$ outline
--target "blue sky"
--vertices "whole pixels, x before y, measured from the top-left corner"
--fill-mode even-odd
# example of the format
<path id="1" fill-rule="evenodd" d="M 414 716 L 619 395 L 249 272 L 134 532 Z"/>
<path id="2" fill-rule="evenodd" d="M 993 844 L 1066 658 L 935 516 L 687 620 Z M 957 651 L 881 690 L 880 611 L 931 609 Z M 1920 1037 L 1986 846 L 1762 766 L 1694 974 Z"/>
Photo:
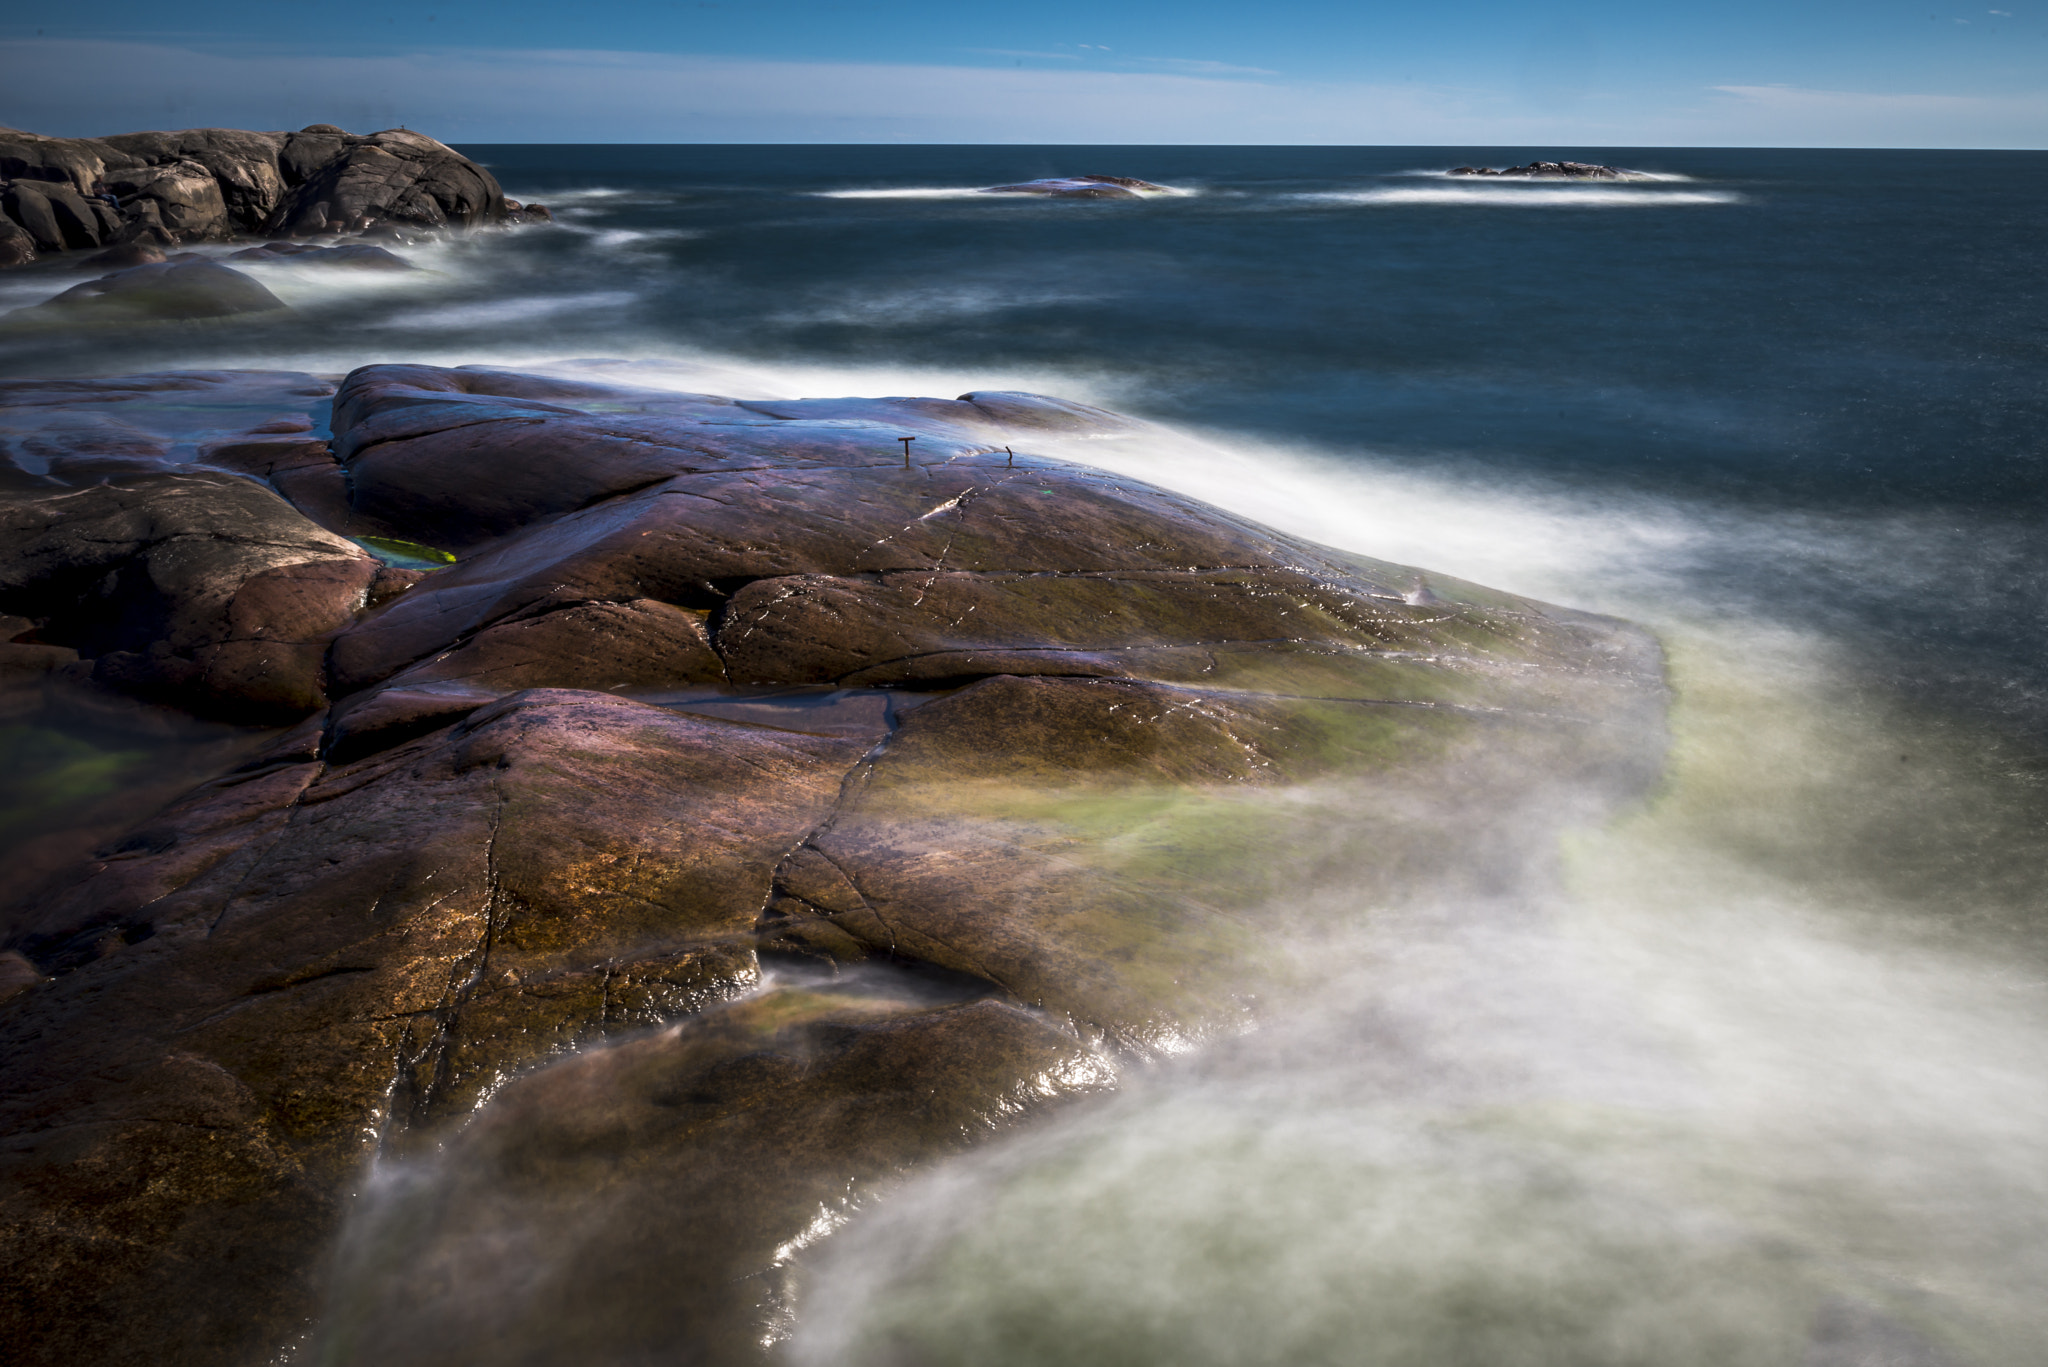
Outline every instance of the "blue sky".
<path id="1" fill-rule="evenodd" d="M 927 0 L 880 4 L 800 0 L 665 0 L 479 4 L 366 0 L 343 9 L 274 0 L 169 7 L 140 0 L 110 0 L 0 18 L 0 124 L 75 135 L 181 125 L 286 126 L 321 120 L 358 128 L 404 123 L 455 141 L 614 141 L 1091 142 L 2048 147 L 2048 3 L 1954 4 L 1903 0 L 1548 4 L 1488 0 L 1427 6 L 1295 0 L 1252 6 L 1185 0 L 966 7 Z"/>

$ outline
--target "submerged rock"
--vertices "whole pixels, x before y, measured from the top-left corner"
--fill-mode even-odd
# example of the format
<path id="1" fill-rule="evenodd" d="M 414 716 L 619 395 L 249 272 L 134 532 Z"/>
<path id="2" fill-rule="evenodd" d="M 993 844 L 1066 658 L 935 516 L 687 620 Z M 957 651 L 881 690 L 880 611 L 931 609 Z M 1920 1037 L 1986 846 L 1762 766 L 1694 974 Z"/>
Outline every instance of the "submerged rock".
<path id="1" fill-rule="evenodd" d="M 12 940 L 36 979 L 0 1006 L 0 1265 L 20 1292 L 0 1307 L 0 1331 L 41 1362 L 259 1363 L 319 1315 L 324 1354 L 400 1364 L 637 1360 L 658 1350 L 705 1362 L 756 1362 L 789 1312 L 789 1259 L 871 1184 L 1061 1098 L 1094 1093 L 1129 1059 L 1237 1025 L 1276 984 L 1322 868 L 1361 906 L 1417 883 L 1483 890 L 1573 816 L 1640 790 L 1658 770 L 1662 687 L 1656 644 L 1632 627 L 1298 541 L 1183 496 L 1041 453 L 1068 435 L 1115 441 L 1145 429 L 1099 410 L 1025 394 L 750 403 L 475 369 L 369 366 L 335 393 L 332 446 L 300 429 L 192 442 L 199 377 L 137 377 L 125 422 L 168 472 L 67 489 L 57 464 L 11 501 L 0 602 L 106 686 L 186 688 L 190 703 L 262 696 L 306 720 L 16 912 Z M 386 571 L 267 491 L 317 470 L 324 493 L 298 507 L 415 568 Z M 347 1203 L 375 1153 L 409 1198 Z M 289 667 L 245 665 L 280 642 Z"/>
<path id="2" fill-rule="evenodd" d="M 87 258 L 79 264 L 85 267 L 106 270 L 115 270 L 158 263 L 167 259 L 164 251 L 153 243 L 138 240 L 119 245 Z"/>
<path id="3" fill-rule="evenodd" d="M 386 272 L 415 270 L 411 264 L 384 248 L 362 243 L 325 247 L 293 242 L 275 242 L 233 253 L 228 259 L 259 264 L 276 262 Z"/>
<path id="4" fill-rule="evenodd" d="M 1134 178 L 1097 175 L 1049 178 L 985 188 L 981 193 L 998 194 L 1018 194 L 1065 198 L 1106 198 L 1137 199 L 1149 195 L 1174 193 L 1170 188 Z"/>
<path id="5" fill-rule="evenodd" d="M 0 325 L 119 324 L 219 318 L 286 309 L 285 303 L 252 277 L 219 264 L 200 260 L 168 260 L 122 269 L 74 287 L 38 305 L 16 310 L 0 319 Z"/>

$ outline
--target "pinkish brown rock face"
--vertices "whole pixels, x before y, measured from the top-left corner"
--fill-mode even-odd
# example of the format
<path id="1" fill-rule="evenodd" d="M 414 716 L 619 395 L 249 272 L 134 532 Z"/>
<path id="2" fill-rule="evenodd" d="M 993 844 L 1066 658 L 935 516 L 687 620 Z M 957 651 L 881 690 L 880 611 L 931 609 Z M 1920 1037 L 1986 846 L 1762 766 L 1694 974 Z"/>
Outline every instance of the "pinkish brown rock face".
<path id="1" fill-rule="evenodd" d="M 289 728 L 15 910 L 0 1004 L 0 1259 L 9 1283 L 0 1332 L 30 1362 L 263 1363 L 314 1321 L 323 1360 L 400 1362 L 753 1361 L 784 1300 L 786 1249 L 831 1201 L 1112 1078 L 1120 1061 L 1238 1022 L 1274 973 L 1272 938 L 1335 847 L 1362 904 L 1412 882 L 1483 887 L 1543 828 L 1499 819 L 1560 791 L 1613 801 L 1656 773 L 1663 697 L 1657 646 L 1635 628 L 1303 543 L 1166 490 L 1033 453 L 1042 438 L 1132 431 L 1112 414 L 1030 395 L 748 403 L 469 369 L 379 365 L 341 382 L 328 440 L 311 376 L 172 376 L 0 387 L 0 611 L 11 631 L 37 687 L 122 691 Z M 410 1214 L 349 1203 L 377 1155 L 437 1185 Z M 530 1277 L 491 1300 L 496 1256 L 546 1246 Z"/>

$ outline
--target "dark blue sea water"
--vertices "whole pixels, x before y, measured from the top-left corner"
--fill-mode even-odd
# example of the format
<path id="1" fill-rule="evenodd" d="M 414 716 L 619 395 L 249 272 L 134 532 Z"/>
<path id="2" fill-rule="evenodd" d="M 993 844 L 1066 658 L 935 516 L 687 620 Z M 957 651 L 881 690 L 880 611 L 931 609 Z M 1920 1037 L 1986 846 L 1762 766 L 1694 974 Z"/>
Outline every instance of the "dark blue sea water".
<path id="1" fill-rule="evenodd" d="M 599 356 L 693 363 L 702 388 L 774 385 L 787 393 L 1040 388 L 1081 396 L 1239 444 L 1285 447 L 1323 463 L 1440 480 L 1448 490 L 1509 492 L 1686 521 L 1684 555 L 1659 564 L 1736 610 L 1817 621 L 1877 669 L 1980 704 L 2037 735 L 2048 670 L 2048 554 L 2039 535 L 2048 487 L 2048 153 L 1700 149 L 691 146 L 467 146 L 516 196 L 551 204 L 560 224 L 416 250 L 431 274 L 345 286 L 278 268 L 264 276 L 297 307 L 291 319 L 0 349 L 0 374 L 102 372 L 182 365 L 296 365 L 337 372 L 374 359 L 528 363 Z M 974 194 L 979 186 L 1083 171 L 1136 175 L 1186 192 L 1139 201 L 1052 202 Z M 1476 183 L 1443 177 L 1451 165 L 1514 165 L 1540 155 L 1598 161 L 1646 173 L 1624 184 Z M 53 274 L 0 281 L 0 305 L 57 287 Z M 1236 470 L 1247 495 L 1273 492 L 1255 461 Z"/>
<path id="2" fill-rule="evenodd" d="M 1675 693 L 1670 777 L 1652 803 L 1572 842 L 1539 930 L 1506 931 L 1475 911 L 1361 910 L 1359 942 L 1312 952 L 1363 966 L 1243 1047 L 1131 1085 L 1117 1105 L 910 1186 L 826 1250 L 790 1351 L 804 1364 L 862 1362 L 863 1326 L 909 1315 L 934 1328 L 935 1362 L 1044 1363 L 988 1324 L 1046 1324 L 1068 1363 L 1450 1363 L 1457 1306 L 1572 1306 L 1574 1328 L 1494 1363 L 1764 1364 L 1736 1342 L 1786 1266 L 1829 1287 L 1805 1365 L 2030 1363 L 2048 1326 L 2035 1302 L 2048 1268 L 2048 993 L 2048 256 L 2048 153 L 1585 148 L 701 147 L 467 146 L 557 223 L 402 249 L 423 271 L 367 280 L 263 267 L 292 316 L 0 349 L 4 376 L 267 365 L 337 373 L 374 360 L 543 367 L 748 397 L 1039 389 L 1158 421 L 1158 439 L 1063 453 L 1185 489 L 1317 540 L 1647 622 L 1665 639 Z M 1181 192 L 1134 202 L 991 198 L 976 187 L 1076 172 L 1139 176 Z M 1623 183 L 1471 183 L 1444 170 L 1542 157 L 1605 162 L 1643 173 Z M 55 292 L 72 278 L 47 270 L 0 277 L 0 308 Z"/>
<path id="3" fill-rule="evenodd" d="M 1428 174 L 1455 164 L 1517 164 L 1531 149 L 472 147 L 508 184 L 542 199 L 570 194 L 574 224 L 607 233 L 686 233 L 638 240 L 627 270 L 545 239 L 522 242 L 518 266 L 564 289 L 626 289 L 637 298 L 600 316 L 553 315 L 556 336 L 595 345 L 622 327 L 686 345 L 775 357 L 1104 370 L 1125 378 L 1135 405 L 1172 420 L 1375 448 L 1413 458 L 1829 506 L 1935 501 L 1982 509 L 2043 506 L 2048 385 L 2048 154 L 1580 149 L 1575 155 L 1670 177 L 1631 185 L 1459 183 Z M 1141 176 L 1195 192 L 1146 202 L 1048 203 L 910 196 L 906 191 L 985 185 L 1080 168 Z"/>

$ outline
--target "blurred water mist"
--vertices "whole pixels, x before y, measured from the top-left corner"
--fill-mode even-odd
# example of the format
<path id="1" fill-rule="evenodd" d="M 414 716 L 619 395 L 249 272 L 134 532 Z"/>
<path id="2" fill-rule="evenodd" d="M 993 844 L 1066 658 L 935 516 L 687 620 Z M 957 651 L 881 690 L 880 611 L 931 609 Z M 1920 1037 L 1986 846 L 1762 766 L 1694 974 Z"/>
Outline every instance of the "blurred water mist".
<path id="1" fill-rule="evenodd" d="M 1951 771 L 1898 781 L 1896 747 L 1926 740 L 1909 715 L 1845 714 L 1808 642 L 1697 635 L 1677 640 L 1678 727 L 1667 789 L 1640 812 L 1572 839 L 1559 879 L 1484 901 L 1366 907 L 1324 887 L 1297 998 L 1269 1004 L 1255 1032 L 1127 1081 L 1121 1098 L 909 1183 L 840 1232 L 808 1267 L 791 1359 L 800 1364 L 1558 1364 L 1806 1364 L 1810 1367 L 2035 1362 L 2048 1319 L 2037 1293 L 2048 1268 L 2047 996 L 2038 959 L 1990 931 L 2018 907 L 1947 905 L 1880 872 L 1898 864 L 1896 810 L 1931 802 L 1996 805 L 2010 795 Z M 2039 867 L 2039 845 L 1981 851 Z"/>
<path id="2" fill-rule="evenodd" d="M 1526 827 L 1458 835 L 1473 865 L 1445 884 L 1387 881 L 1373 833 L 1408 821 L 1456 832 L 1443 811 L 1387 811 L 1384 792 L 1323 787 L 1274 795 L 1304 826 L 1274 904 L 1248 919 L 1285 967 L 1255 1002 L 1247 1031 L 1148 1066 L 1121 1061 L 1121 1094 L 1022 1124 L 979 1151 L 826 1206 L 760 1296 L 772 1354 L 800 1367 L 1263 1363 L 1470 1367 L 1955 1367 L 2034 1363 L 2048 1324 L 2036 1290 L 2048 1274 L 2048 999 L 2041 785 L 2013 756 L 2036 712 L 1937 687 L 1942 667 L 1968 673 L 1967 651 L 1933 649 L 1913 609 L 1933 592 L 1955 622 L 1995 619 L 2017 586 L 1988 573 L 1967 581 L 1948 529 L 1903 518 L 1766 520 L 1639 498 L 1598 503 L 1522 487 L 1480 492 L 1384 465 L 1164 432 L 1131 441 L 1077 443 L 1062 453 L 1214 499 L 1296 533 L 1651 622 L 1665 639 L 1675 694 L 1669 768 L 1657 793 L 1611 820 L 1593 795 L 1554 786 L 1531 805 Z M 614 1207 L 497 1190 L 474 1145 L 384 1169 L 356 1227 L 369 1261 L 339 1302 L 359 1322 L 486 1324 L 612 1235 Z M 461 1256 L 438 1298 L 400 1305 L 375 1291 L 449 1249 L 450 1210 Z M 613 1316 L 651 1284 L 572 1310 L 561 1334 L 502 1361 L 575 1362 L 575 1315 Z M 1980 529 L 1979 564 L 2001 552 Z M 1561 849 L 1551 833 L 1583 812 Z"/>

